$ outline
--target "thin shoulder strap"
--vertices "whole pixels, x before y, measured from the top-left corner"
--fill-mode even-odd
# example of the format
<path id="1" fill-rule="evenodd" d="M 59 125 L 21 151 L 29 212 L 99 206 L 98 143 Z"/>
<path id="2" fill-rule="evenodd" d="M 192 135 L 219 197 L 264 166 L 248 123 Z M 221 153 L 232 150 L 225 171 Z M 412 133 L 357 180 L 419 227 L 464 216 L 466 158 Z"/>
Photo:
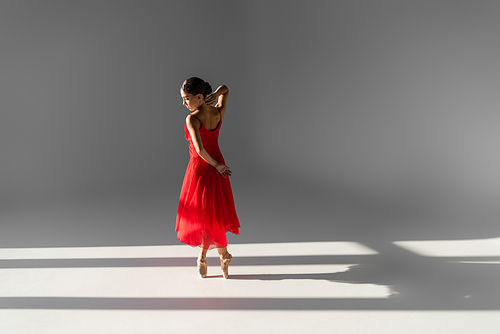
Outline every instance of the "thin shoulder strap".
<path id="1" fill-rule="evenodd" d="M 201 130 L 201 128 L 203 125 L 203 124 L 199 118 L 195 115 L 193 114 L 189 114 L 194 117 L 199 121 L 201 125 L 200 128 Z"/>
<path id="2" fill-rule="evenodd" d="M 192 114 L 189 114 L 192 116 L 196 118 L 196 120 L 197 118 L 199 122 L 200 121 L 201 123 L 201 121 L 196 115 Z"/>

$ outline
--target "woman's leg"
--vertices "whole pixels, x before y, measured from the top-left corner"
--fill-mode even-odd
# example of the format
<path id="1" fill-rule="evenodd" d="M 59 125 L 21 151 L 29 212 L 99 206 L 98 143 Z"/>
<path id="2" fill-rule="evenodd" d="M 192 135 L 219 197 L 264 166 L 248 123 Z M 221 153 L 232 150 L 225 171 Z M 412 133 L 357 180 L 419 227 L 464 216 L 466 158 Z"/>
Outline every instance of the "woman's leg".
<path id="1" fill-rule="evenodd" d="M 199 256 L 197 260 L 198 270 L 199 273 L 202 278 L 205 278 L 207 274 L 207 266 L 206 257 L 207 249 L 203 249 L 203 247 L 200 252 Z"/>
<path id="2" fill-rule="evenodd" d="M 199 256 L 197 260 L 198 270 L 199 273 L 202 278 L 205 278 L 207 274 L 208 268 L 207 269 L 206 255 L 212 241 L 212 240 L 211 236 L 207 233 L 203 232 L 202 237 L 201 248 Z"/>
<path id="3" fill-rule="evenodd" d="M 221 264 L 221 268 L 223 275 L 223 276 L 226 280 L 228 277 L 228 268 L 230 261 L 231 263 L 232 255 L 227 251 L 227 247 L 218 247 L 217 250 L 219 254 Z"/>
<path id="4" fill-rule="evenodd" d="M 203 231 L 201 237 L 201 248 L 206 250 L 210 249 L 210 247 L 213 241 L 212 238 L 211 234 L 205 231 Z M 206 255 L 206 252 L 205 253 Z"/>
<path id="5" fill-rule="evenodd" d="M 208 250 L 203 248 L 201 248 L 200 253 L 198 259 L 206 259 L 206 255 Z"/>

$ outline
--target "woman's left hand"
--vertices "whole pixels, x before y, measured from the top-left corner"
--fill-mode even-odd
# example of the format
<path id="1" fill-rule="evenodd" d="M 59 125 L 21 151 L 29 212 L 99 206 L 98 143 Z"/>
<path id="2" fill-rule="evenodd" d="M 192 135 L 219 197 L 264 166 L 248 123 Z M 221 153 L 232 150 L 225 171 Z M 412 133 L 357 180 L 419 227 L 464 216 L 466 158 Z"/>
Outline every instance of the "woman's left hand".
<path id="1" fill-rule="evenodd" d="M 218 162 L 216 166 L 215 167 L 217 171 L 218 171 L 220 175 L 224 177 L 228 177 L 232 174 L 228 166 L 227 166 L 223 164 Z"/>
<path id="2" fill-rule="evenodd" d="M 211 106 L 216 103 L 217 99 L 217 96 L 216 95 L 212 93 L 213 94 L 208 95 L 206 99 L 206 104 Z"/>

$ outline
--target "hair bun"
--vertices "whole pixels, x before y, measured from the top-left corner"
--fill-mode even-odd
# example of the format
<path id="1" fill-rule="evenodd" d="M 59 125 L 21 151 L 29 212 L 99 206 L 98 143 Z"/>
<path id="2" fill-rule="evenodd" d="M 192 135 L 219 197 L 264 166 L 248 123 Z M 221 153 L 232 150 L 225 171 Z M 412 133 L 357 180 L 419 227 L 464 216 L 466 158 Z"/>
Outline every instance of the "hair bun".
<path id="1" fill-rule="evenodd" d="M 209 95 L 212 91 L 211 85 L 207 82 L 205 82 L 205 95 Z"/>
<path id="2" fill-rule="evenodd" d="M 209 83 L 200 78 L 196 77 L 192 77 L 190 78 L 185 80 L 180 88 L 187 93 L 194 95 L 201 94 L 205 97 L 211 93 L 212 89 Z"/>

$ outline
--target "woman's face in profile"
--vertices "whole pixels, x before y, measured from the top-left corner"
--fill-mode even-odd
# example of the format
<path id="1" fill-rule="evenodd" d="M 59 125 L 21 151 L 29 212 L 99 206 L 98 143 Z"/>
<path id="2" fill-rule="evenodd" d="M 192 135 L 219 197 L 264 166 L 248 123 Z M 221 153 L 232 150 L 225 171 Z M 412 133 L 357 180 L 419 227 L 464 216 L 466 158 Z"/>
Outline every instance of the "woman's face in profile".
<path id="1" fill-rule="evenodd" d="M 201 101 L 200 96 L 202 94 L 198 94 L 195 96 L 189 93 L 184 92 L 181 88 L 180 93 L 183 100 L 183 105 L 184 105 L 191 111 L 192 111 L 196 110 L 199 106 Z"/>

